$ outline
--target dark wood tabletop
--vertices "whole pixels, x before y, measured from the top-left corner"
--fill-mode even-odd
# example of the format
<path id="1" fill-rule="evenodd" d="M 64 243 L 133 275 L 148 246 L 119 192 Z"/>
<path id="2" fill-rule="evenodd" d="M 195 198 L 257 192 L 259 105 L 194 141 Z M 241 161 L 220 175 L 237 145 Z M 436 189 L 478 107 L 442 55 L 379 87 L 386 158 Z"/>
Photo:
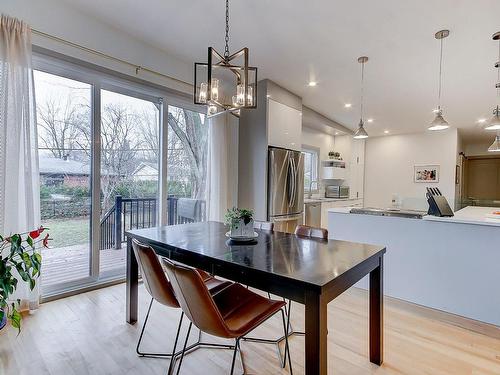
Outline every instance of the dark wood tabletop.
<path id="1" fill-rule="evenodd" d="M 384 247 L 344 241 L 305 238 L 286 233 L 257 230 L 258 238 L 254 242 L 246 244 L 235 244 L 226 237 L 227 227 L 217 222 L 203 222 L 126 231 L 128 240 L 127 263 L 127 322 L 134 323 L 137 318 L 137 263 L 130 248 L 130 239 L 134 238 L 153 247 L 157 254 L 241 283 L 288 298 L 306 305 L 306 374 L 326 374 L 326 304 L 332 300 L 366 275 L 370 274 L 370 359 L 377 364 L 382 364 L 382 280 Z M 317 324 L 308 323 L 308 318 L 317 319 Z"/>

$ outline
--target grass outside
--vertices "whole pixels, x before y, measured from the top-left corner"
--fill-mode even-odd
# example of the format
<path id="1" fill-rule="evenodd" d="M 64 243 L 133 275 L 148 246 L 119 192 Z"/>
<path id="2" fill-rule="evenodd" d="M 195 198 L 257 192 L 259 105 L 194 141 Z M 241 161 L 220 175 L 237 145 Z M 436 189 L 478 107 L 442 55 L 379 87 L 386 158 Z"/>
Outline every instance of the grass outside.
<path id="1" fill-rule="evenodd" d="M 50 246 L 54 248 L 88 243 L 90 240 L 90 223 L 89 216 L 69 219 L 66 218 L 62 219 L 54 219 L 46 220 L 42 223 L 44 227 L 48 227 L 51 239 Z"/>

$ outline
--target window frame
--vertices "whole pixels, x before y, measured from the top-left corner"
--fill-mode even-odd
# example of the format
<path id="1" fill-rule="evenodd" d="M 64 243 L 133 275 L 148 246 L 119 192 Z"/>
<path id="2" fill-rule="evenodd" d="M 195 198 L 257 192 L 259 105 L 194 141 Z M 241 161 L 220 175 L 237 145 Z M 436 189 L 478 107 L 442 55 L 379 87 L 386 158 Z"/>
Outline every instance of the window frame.
<path id="1" fill-rule="evenodd" d="M 92 116 L 91 120 L 93 148 L 96 144 L 96 137 L 100 137 L 100 126 L 101 90 L 107 90 L 149 101 L 157 105 L 160 111 L 159 122 L 160 151 L 159 172 L 158 212 L 160 225 L 167 225 L 167 202 L 168 192 L 163 181 L 167 181 L 168 127 L 168 106 L 170 105 L 204 113 L 203 107 L 189 102 L 190 95 L 150 82 L 56 52 L 37 46 L 33 46 L 33 70 L 41 71 L 50 74 L 79 81 L 91 85 L 92 94 L 91 96 Z M 98 249 L 100 233 L 97 229 L 100 225 L 100 219 L 98 214 L 91 212 L 90 264 L 91 271 L 88 277 L 58 285 L 45 291 L 42 295 L 42 301 L 47 301 L 71 295 L 124 281 L 126 274 L 99 276 L 100 269 Z M 100 150 L 92 150 L 93 157 L 91 171 L 92 207 L 99 207 L 100 201 L 100 173 L 96 173 L 101 166 Z"/>
<path id="2" fill-rule="evenodd" d="M 302 147 L 301 152 L 305 154 L 306 153 L 315 155 L 316 159 L 316 165 L 314 169 L 316 170 L 316 188 L 311 190 L 310 192 L 309 187 L 304 185 L 304 192 L 307 193 L 316 194 L 320 192 L 320 167 L 321 163 L 320 156 L 321 155 L 319 147 L 309 145 L 305 144 L 302 144 Z M 304 182 L 305 180 L 306 167 L 304 164 Z M 312 169 L 311 172 L 313 171 Z"/>

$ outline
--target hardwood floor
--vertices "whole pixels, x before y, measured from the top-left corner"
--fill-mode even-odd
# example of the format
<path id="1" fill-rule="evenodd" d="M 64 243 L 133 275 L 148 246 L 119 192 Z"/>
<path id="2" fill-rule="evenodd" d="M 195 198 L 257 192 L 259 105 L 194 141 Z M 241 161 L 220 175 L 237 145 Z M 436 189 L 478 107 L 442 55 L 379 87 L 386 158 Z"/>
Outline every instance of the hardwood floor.
<path id="1" fill-rule="evenodd" d="M 341 375 L 375 374 L 379 375 L 400 374 L 472 374 L 477 375 L 500 374 L 500 328 L 481 324 L 391 299 L 385 301 L 385 363 L 379 368 L 368 361 L 368 297 L 364 291 L 352 289 L 329 305 L 329 374 Z M 12 328 L 0 330 L 0 375 L 57 374 L 166 374 L 168 359 L 139 358 L 135 353 L 135 347 L 149 299 L 144 289 L 140 287 L 140 321 L 134 327 L 125 323 L 125 284 L 115 286 L 43 304 L 35 314 L 25 317 L 23 330 L 18 337 Z M 170 351 L 172 346 L 179 310 L 167 309 L 155 303 L 143 344 L 145 350 Z M 232 355 L 229 351 L 202 349 L 185 358 L 181 374 L 228 374 Z M 242 346 L 248 374 L 287 374 L 288 370 L 279 369 L 274 347 L 268 345 L 244 342 Z M 303 373 L 304 337 L 293 337 L 290 342 L 295 375 Z M 279 336 L 282 331 L 278 315 L 256 331 L 255 335 L 267 337 Z M 295 303 L 292 320 L 295 329 L 303 329 L 303 308 Z"/>

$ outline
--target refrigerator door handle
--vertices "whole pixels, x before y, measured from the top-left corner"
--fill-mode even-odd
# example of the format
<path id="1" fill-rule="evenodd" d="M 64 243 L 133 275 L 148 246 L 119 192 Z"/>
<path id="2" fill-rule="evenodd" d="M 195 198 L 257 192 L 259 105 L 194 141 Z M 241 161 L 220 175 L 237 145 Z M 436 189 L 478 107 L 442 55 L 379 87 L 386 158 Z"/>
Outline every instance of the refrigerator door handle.
<path id="1" fill-rule="evenodd" d="M 272 217 L 271 220 L 273 222 L 284 222 L 294 220 L 302 217 L 303 216 L 301 212 L 300 214 L 291 215 L 276 217 Z"/>

